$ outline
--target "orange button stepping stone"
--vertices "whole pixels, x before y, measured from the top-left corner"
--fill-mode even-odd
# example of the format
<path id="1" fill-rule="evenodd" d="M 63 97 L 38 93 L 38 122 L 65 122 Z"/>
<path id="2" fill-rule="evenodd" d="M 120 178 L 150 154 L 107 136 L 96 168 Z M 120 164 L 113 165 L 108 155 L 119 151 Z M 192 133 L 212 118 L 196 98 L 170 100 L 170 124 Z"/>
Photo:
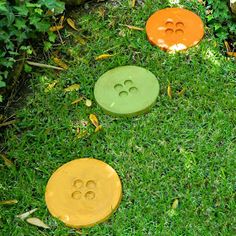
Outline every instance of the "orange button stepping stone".
<path id="1" fill-rule="evenodd" d="M 71 161 L 65 164 L 55 171 L 49 180 L 46 189 L 45 198 L 48 209 L 53 216 L 58 218 L 68 226 L 75 228 L 88 227 L 107 220 L 117 208 L 121 200 L 122 194 L 122 187 L 121 182 L 115 170 L 107 164 L 98 160 L 90 158 L 82 158 Z"/>
<path id="2" fill-rule="evenodd" d="M 194 13 L 188 10 L 180 8 L 167 8 L 158 11 L 153 14 L 148 20 L 146 26 L 146 32 L 149 40 L 153 45 L 157 45 L 159 47 L 163 50 L 171 51 L 175 51 L 184 50 L 197 44 L 201 40 L 204 35 L 204 25 L 200 17 Z"/>

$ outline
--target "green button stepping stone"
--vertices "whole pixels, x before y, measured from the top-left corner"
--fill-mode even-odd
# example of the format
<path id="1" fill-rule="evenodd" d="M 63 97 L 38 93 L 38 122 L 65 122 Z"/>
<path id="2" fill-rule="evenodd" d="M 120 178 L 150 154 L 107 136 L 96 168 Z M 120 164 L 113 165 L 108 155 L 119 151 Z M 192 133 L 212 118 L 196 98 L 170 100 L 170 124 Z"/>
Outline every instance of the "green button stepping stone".
<path id="1" fill-rule="evenodd" d="M 141 114 L 147 112 L 154 105 L 159 94 L 159 84 L 154 74 L 147 70 L 141 67 L 133 66 L 121 66 L 108 71 L 99 78 L 95 85 L 94 94 L 97 102 L 104 110 L 107 113 L 114 116 L 118 116 L 129 117 Z"/>

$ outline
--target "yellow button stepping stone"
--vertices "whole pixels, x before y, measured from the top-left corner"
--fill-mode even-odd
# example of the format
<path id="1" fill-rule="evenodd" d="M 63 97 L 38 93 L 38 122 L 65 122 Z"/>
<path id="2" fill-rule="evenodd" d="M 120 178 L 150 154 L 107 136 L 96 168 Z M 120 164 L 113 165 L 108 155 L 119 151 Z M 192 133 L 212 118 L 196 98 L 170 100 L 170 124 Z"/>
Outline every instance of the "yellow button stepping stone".
<path id="1" fill-rule="evenodd" d="M 49 180 L 46 189 L 45 198 L 48 209 L 53 216 L 58 218 L 68 226 L 75 228 L 88 227 L 107 220 L 118 207 L 122 196 L 122 186 L 119 177 L 114 169 L 104 162 L 90 158 L 82 158 L 71 161 L 65 164 L 55 171 Z"/>

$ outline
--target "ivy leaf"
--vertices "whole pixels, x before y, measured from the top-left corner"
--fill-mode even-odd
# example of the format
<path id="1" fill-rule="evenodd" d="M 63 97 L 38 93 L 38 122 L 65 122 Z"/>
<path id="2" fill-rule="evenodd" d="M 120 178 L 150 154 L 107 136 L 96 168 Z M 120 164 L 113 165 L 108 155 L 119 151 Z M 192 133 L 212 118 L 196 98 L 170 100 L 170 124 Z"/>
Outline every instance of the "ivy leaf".
<path id="1" fill-rule="evenodd" d="M 58 15 L 56 14 L 60 14 L 64 11 L 65 7 L 65 3 L 57 1 L 58 0 L 39 0 L 38 3 L 45 6 L 55 14 Z"/>
<path id="2" fill-rule="evenodd" d="M 28 73 L 32 72 L 32 67 L 27 64 L 25 64 L 24 66 L 24 70 L 27 74 Z"/>
<path id="3" fill-rule="evenodd" d="M 40 15 L 44 14 L 43 13 L 43 10 L 39 8 L 37 8 L 33 11 L 36 13 Z"/>
<path id="4" fill-rule="evenodd" d="M 44 43 L 44 51 L 48 51 L 52 46 L 52 44 L 50 42 L 46 41 Z"/>
<path id="5" fill-rule="evenodd" d="M 26 20 L 22 19 L 16 19 L 14 26 L 15 25 L 20 31 L 20 29 L 24 29 L 26 26 Z"/>
<path id="6" fill-rule="evenodd" d="M 37 16 L 34 15 L 29 17 L 30 24 L 35 25 L 35 27 L 38 23 L 39 21 L 40 23 L 41 18 Z"/>
<path id="7" fill-rule="evenodd" d="M 0 88 L 7 86 L 6 85 L 6 83 L 5 82 L 0 80 Z"/>
<path id="8" fill-rule="evenodd" d="M 29 12 L 28 7 L 27 9 L 26 5 L 22 5 L 20 6 L 15 6 L 14 8 L 20 16 L 27 16 Z"/>
<path id="9" fill-rule="evenodd" d="M 54 33 L 50 31 L 48 33 L 48 38 L 50 42 L 54 43 L 57 37 L 58 36 Z"/>
<path id="10" fill-rule="evenodd" d="M 6 2 L 0 2 L 0 12 L 2 12 L 3 14 L 3 12 L 7 13 L 8 11 L 6 4 Z"/>
<path id="11" fill-rule="evenodd" d="M 27 39 L 27 34 L 24 32 L 18 30 L 14 32 L 14 33 L 17 38 L 18 43 L 20 44 L 21 43 L 26 39 Z M 13 52 L 14 48 L 14 44 L 12 44 L 12 49 L 11 49 Z"/>
<path id="12" fill-rule="evenodd" d="M 8 19 L 7 25 L 10 26 L 12 26 L 10 25 L 14 22 L 15 18 L 14 14 L 10 11 L 7 15 L 7 21 Z"/>
<path id="13" fill-rule="evenodd" d="M 46 22 L 40 21 L 42 22 L 39 22 L 35 25 L 36 29 L 40 32 L 47 32 L 50 26 L 51 25 L 47 22 Z"/>

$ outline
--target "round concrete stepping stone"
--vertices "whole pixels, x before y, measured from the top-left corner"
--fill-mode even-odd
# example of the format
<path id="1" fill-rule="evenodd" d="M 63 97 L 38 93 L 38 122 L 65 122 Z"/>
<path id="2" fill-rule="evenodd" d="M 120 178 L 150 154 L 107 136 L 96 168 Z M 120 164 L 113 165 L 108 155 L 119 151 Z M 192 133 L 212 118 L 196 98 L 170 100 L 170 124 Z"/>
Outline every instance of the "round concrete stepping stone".
<path id="1" fill-rule="evenodd" d="M 180 8 L 167 8 L 158 11 L 153 14 L 148 20 L 146 26 L 146 30 L 147 36 L 149 40 L 152 44 L 157 46 L 164 50 L 171 51 L 175 51 L 184 50 L 197 44 L 198 44 L 204 35 L 204 25 L 200 17 L 194 13 L 188 10 Z"/>
<path id="2" fill-rule="evenodd" d="M 117 209 L 122 197 L 122 187 L 120 179 L 114 169 L 104 162 L 90 158 L 82 158 L 71 161 L 65 164 L 55 171 L 49 180 L 46 189 L 45 198 L 48 209 L 53 216 L 58 218 L 68 226 L 76 228 L 88 227 L 104 221 L 110 217 L 113 212 Z"/>
<path id="3" fill-rule="evenodd" d="M 141 67 L 133 66 L 121 66 L 108 71 L 99 78 L 95 85 L 94 93 L 97 103 L 103 108 L 105 112 L 111 115 L 116 116 L 130 117 L 144 113 L 150 110 L 150 108 L 154 105 L 159 94 L 159 84 L 154 74 L 147 70 Z"/>

